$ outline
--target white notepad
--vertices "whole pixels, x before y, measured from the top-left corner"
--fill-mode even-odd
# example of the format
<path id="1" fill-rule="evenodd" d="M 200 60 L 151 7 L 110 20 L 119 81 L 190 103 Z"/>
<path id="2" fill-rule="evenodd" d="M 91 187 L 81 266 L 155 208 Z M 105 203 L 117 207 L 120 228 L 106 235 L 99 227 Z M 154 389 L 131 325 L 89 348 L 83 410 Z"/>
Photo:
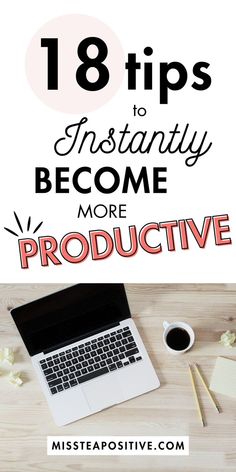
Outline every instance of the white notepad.
<path id="1" fill-rule="evenodd" d="M 216 361 L 215 367 L 212 376 L 210 386 L 210 390 L 222 394 L 235 398 L 236 398 L 236 361 L 221 357 L 218 357 Z"/>

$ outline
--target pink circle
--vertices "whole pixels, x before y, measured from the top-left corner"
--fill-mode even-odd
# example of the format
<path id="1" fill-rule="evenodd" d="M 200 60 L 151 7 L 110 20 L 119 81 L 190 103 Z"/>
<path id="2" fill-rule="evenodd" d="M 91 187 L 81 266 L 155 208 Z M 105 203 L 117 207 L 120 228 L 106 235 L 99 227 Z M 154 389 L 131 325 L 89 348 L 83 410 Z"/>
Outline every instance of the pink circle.
<path id="1" fill-rule="evenodd" d="M 78 113 L 91 111 L 96 109 L 103 105 L 115 94 L 121 83 L 124 72 L 124 54 L 120 43 L 117 37 L 110 28 L 98 19 L 84 15 L 74 14 L 58 17 L 48 22 L 39 29 L 32 39 L 28 48 L 26 59 L 26 71 L 29 82 L 36 95 L 47 105 L 57 110 L 67 113 Z M 108 50 L 107 56 L 102 63 L 109 70 L 109 81 L 102 89 L 95 91 L 90 91 L 86 90 L 79 85 L 76 80 L 76 72 L 78 68 L 82 63 L 77 53 L 78 46 L 84 39 L 89 37 L 97 37 L 104 41 Z M 41 38 L 57 38 L 58 58 L 58 90 L 48 90 L 48 47 L 41 47 Z M 87 79 L 92 82 L 97 80 L 98 76 L 98 71 L 93 67 L 94 63 L 89 61 L 89 68 L 86 75 Z M 86 54 L 92 59 L 95 57 L 98 50 L 96 46 L 92 45 L 88 47 Z"/>

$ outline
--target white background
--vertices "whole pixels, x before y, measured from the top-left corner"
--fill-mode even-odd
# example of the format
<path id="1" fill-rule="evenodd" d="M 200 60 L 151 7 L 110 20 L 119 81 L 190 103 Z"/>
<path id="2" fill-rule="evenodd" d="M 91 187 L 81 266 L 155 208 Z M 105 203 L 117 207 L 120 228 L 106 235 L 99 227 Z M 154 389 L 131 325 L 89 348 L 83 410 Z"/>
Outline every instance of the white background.
<path id="1" fill-rule="evenodd" d="M 233 1 L 222 2 L 216 1 L 130 1 L 126 2 L 63 0 L 33 2 L 29 0 L 9 1 L 2 6 L 1 23 L 1 166 L 0 181 L 1 203 L 0 254 L 1 269 L 0 282 L 94 282 L 98 281 L 149 282 L 235 282 L 235 239 L 236 221 L 235 198 L 235 131 L 235 49 Z M 122 170 L 126 158 L 127 165 L 152 167 L 164 164 L 168 167 L 168 194 L 142 194 L 123 196 L 118 192 L 106 197 L 95 191 L 89 196 L 82 196 L 72 190 L 70 194 L 57 195 L 53 193 L 36 195 L 34 191 L 34 170 L 36 166 L 54 167 L 58 165 L 67 165 L 75 169 L 83 165 L 92 165 L 92 158 L 84 156 L 60 162 L 56 159 L 53 149 L 54 141 L 62 136 L 65 126 L 75 121 L 75 116 L 54 111 L 42 103 L 33 93 L 27 81 L 25 70 L 25 54 L 31 38 L 44 23 L 57 16 L 71 13 L 79 13 L 94 16 L 106 23 L 118 36 L 125 52 L 137 52 L 137 58 L 143 59 L 142 51 L 145 46 L 151 46 L 154 50 L 154 91 L 143 91 L 140 85 L 139 90 L 127 91 L 126 79 L 116 95 L 100 109 L 87 114 L 91 126 L 103 135 L 110 126 L 122 129 L 127 121 L 136 129 L 171 130 L 177 122 L 182 128 L 189 122 L 192 130 L 198 130 L 201 136 L 206 129 L 213 144 L 211 151 L 201 158 L 193 168 L 186 168 L 183 157 L 159 158 L 153 154 L 149 157 L 102 157 L 97 161 L 93 160 L 94 170 L 107 164 Z M 162 255 L 149 255 L 140 249 L 137 255 L 131 258 L 122 258 L 114 253 L 107 260 L 94 262 L 89 255 L 85 262 L 73 265 L 66 262 L 61 266 L 40 267 L 39 258 L 32 260 L 29 270 L 21 270 L 16 239 L 3 230 L 4 226 L 16 229 L 13 210 L 19 215 L 21 222 L 25 225 L 30 214 L 35 225 L 44 220 L 41 235 L 53 235 L 59 239 L 66 233 L 76 230 L 85 234 L 91 229 L 104 229 L 111 232 L 113 226 L 122 226 L 126 232 L 129 225 L 135 224 L 139 230 L 146 223 L 193 217 L 201 228 L 204 216 L 229 213 L 233 245 L 217 247 L 211 235 L 205 249 L 200 249 L 192 240 L 188 251 L 168 252 L 164 249 Z M 211 87 L 206 92 L 197 92 L 190 87 L 190 83 L 177 93 L 170 93 L 169 105 L 159 105 L 158 63 L 162 62 L 181 61 L 190 72 L 196 61 L 210 62 Z M 76 218 L 79 205 L 106 203 L 127 203 L 127 219 L 123 221 L 94 219 L 90 221 Z M 147 107 L 148 112 L 145 118 L 132 119 L 132 108 L 134 104 Z"/>

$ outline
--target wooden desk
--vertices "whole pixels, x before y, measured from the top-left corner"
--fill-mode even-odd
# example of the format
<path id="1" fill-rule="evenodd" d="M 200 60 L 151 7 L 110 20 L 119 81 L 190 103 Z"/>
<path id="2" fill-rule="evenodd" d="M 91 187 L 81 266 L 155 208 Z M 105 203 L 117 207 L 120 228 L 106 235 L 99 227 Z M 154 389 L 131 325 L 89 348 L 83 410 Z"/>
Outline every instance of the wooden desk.
<path id="1" fill-rule="evenodd" d="M 28 355 L 9 314 L 11 308 L 65 287 L 65 285 L 0 285 L 0 346 L 12 346 L 17 351 L 15 369 L 24 372 L 25 385 L 17 389 L 8 384 L 3 367 L 0 379 L 1 398 L 0 415 L 0 469 L 4 472 L 25 472 L 130 471 L 139 472 L 149 470 L 184 472 L 219 472 L 236 470 L 236 400 L 218 395 L 217 398 L 223 410 L 223 414 L 217 415 L 203 388 L 201 390 L 208 426 L 203 429 L 199 422 L 191 389 L 187 367 L 189 362 L 198 362 L 207 379 L 210 379 L 216 356 L 221 355 L 236 359 L 236 346 L 232 349 L 222 347 L 218 342 L 220 334 L 227 329 L 236 330 L 236 285 L 127 285 L 126 287 L 132 313 L 161 381 L 160 389 L 111 408 L 63 428 L 59 428 L 55 426 L 30 364 Z M 46 439 L 47 435 L 190 435 L 190 457 L 46 457 Z M 170 321 L 184 320 L 190 323 L 195 330 L 197 340 L 194 347 L 189 353 L 175 357 L 167 353 L 162 343 L 162 322 L 166 319 Z"/>

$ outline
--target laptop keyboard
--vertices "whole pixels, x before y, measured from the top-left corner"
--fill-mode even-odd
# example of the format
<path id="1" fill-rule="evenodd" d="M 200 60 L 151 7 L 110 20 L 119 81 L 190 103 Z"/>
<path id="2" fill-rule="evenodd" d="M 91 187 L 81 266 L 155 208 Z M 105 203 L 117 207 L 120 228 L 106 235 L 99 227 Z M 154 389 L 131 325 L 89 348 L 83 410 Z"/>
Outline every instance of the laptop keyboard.
<path id="1" fill-rule="evenodd" d="M 129 327 L 124 327 L 115 331 L 79 345 L 72 348 L 46 358 L 40 361 L 40 365 L 52 394 L 56 394 L 99 376 L 122 368 L 139 361 L 142 359 Z"/>

